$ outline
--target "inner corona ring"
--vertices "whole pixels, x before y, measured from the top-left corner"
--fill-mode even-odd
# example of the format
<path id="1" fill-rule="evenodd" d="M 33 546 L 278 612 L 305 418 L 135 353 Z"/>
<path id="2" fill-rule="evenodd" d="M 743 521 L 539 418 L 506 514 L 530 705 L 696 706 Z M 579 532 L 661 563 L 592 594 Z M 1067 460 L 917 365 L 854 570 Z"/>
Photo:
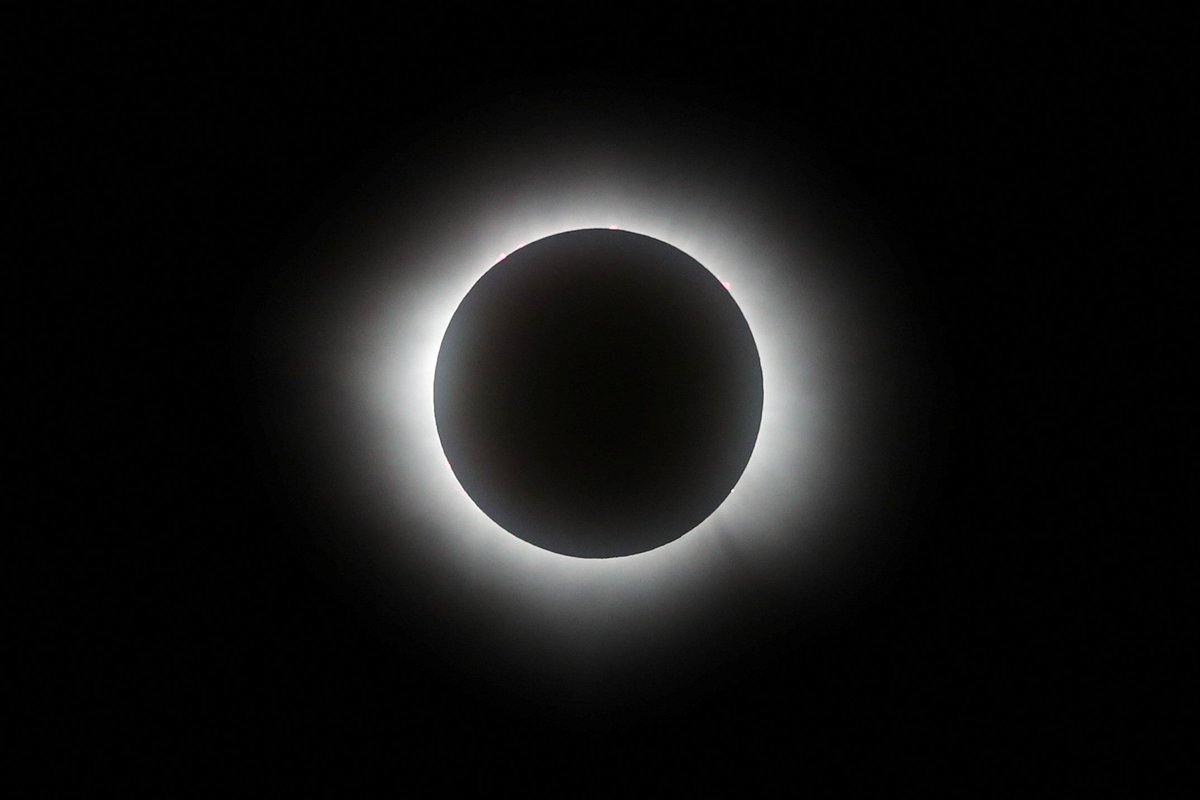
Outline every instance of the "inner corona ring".
<path id="1" fill-rule="evenodd" d="M 762 368 L 749 325 L 726 287 L 697 261 L 668 243 L 627 231 L 586 228 L 545 237 L 509 254 L 479 279 L 460 303 L 443 337 L 434 377 L 434 413 L 440 441 L 454 474 L 474 503 L 501 528 L 540 548 L 575 557 L 608 558 L 645 552 L 674 541 L 701 523 L 727 498 L 748 464 L 759 430 L 763 405 Z"/>

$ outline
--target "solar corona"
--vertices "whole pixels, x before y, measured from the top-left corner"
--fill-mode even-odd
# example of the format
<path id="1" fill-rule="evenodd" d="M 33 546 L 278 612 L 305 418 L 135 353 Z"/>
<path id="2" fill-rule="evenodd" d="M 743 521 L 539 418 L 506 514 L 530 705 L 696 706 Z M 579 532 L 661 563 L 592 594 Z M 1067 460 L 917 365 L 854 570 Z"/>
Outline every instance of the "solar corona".
<path id="1" fill-rule="evenodd" d="M 433 626 L 459 643 L 453 668 L 573 684 L 606 664 L 662 666 L 700 641 L 717 647 L 721 622 L 784 591 L 818 599 L 853 578 L 870 546 L 883 492 L 901 492 L 906 476 L 891 458 L 892 439 L 879 435 L 905 407 L 887 382 L 911 363 L 880 255 L 842 236 L 800 168 L 783 172 L 769 149 L 734 151 L 702 131 L 679 132 L 691 145 L 682 153 L 665 133 L 617 148 L 611 121 L 564 131 L 530 114 L 491 124 L 492 144 L 465 152 L 450 144 L 429 144 L 429 179 L 404 179 L 412 159 L 374 168 L 376 188 L 299 257 L 290 293 L 279 297 L 275 319 L 293 321 L 270 340 L 286 344 L 269 355 L 287 377 L 275 408 L 302 486 L 313 487 L 323 546 L 344 561 L 345 586 L 385 620 L 437 608 Z M 472 668 L 467 654 L 491 654 Z"/>

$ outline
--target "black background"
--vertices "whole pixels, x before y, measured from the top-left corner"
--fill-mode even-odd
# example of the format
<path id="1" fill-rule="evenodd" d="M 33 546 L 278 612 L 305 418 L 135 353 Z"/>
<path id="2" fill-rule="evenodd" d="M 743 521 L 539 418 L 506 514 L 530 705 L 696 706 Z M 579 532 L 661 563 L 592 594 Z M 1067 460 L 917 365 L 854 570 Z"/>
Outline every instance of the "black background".
<path id="1" fill-rule="evenodd" d="M 433 788 L 552 781 L 565 791 L 652 783 L 766 785 L 949 778 L 987 783 L 1003 776 L 1033 785 L 1042 769 L 1070 778 L 1105 751 L 1103 742 L 1123 729 L 1124 700 L 1098 701 L 1089 686 L 1105 662 L 1095 554 L 1115 549 L 1115 535 L 1091 521 L 1112 497 L 1086 433 L 1108 418 L 1093 400 L 1101 355 L 1120 347 L 1112 330 L 1088 322 L 1108 219 L 1129 199 L 1114 188 L 1127 167 L 1119 148 L 1126 58 L 1144 35 L 1137 21 L 997 19 L 984 16 L 733 19 L 715 11 L 566 14 L 406 10 L 371 20 L 311 12 L 261 17 L 64 18 L 28 70 L 54 90 L 27 89 L 45 129 L 42 173 L 65 227 L 90 253 L 71 285 L 88 330 L 68 354 L 92 400 L 76 421 L 79 481 L 103 488 L 75 529 L 85 544 L 63 550 L 90 588 L 54 590 L 57 638 L 65 643 L 52 694 L 64 705 L 57 776 L 138 778 L 191 787 L 207 780 L 264 787 L 285 776 L 342 786 L 434 780 Z M 379 635 L 297 543 L 326 521 L 301 513 L 268 489 L 272 457 L 255 431 L 254 388 L 246 373 L 245 319 L 279 278 L 287 249 L 339 208 L 357 168 L 466 96 L 518 94 L 530 87 L 568 92 L 621 90 L 649 106 L 668 96 L 698 115 L 743 104 L 770 111 L 779 135 L 817 143 L 846 203 L 862 203 L 914 281 L 945 377 L 939 386 L 938 460 L 906 519 L 888 584 L 799 646 L 783 635 L 739 659 L 711 686 L 687 686 L 671 701 L 590 727 L 537 706 L 521 709 L 435 671 L 416 634 L 407 649 Z"/>

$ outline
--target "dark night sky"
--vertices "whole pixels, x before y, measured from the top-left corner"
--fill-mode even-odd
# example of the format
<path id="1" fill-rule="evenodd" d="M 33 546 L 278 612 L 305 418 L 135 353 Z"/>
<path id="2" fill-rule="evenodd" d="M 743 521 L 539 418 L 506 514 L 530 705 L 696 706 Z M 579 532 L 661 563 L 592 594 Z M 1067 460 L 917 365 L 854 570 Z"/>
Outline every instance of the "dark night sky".
<path id="1" fill-rule="evenodd" d="M 206 779 L 270 786 L 279 772 L 336 786 L 435 780 L 434 787 L 559 779 L 564 790 L 653 783 L 753 785 L 773 773 L 795 786 L 1001 774 L 1029 782 L 1039 769 L 1098 753 L 1080 731 L 1116 732 L 1124 708 L 1090 705 L 1084 680 L 1094 671 L 1097 579 L 1087 553 L 1112 550 L 1111 537 L 1094 525 L 1082 550 L 1078 511 L 1112 488 L 1094 473 L 1097 445 L 1079 445 L 1103 416 L 1083 392 L 1114 340 L 1085 315 L 1097 222 L 1083 207 L 1123 203 L 1113 185 L 1123 167 L 1101 122 L 1120 114 L 1121 57 L 1140 30 L 1133 24 L 1047 25 L 969 15 L 895 19 L 685 19 L 676 13 L 549 16 L 403 11 L 371 22 L 304 12 L 285 17 L 63 21 L 64 36 L 36 62 L 58 88 L 39 96 L 53 156 L 46 168 L 95 253 L 82 286 L 98 328 L 79 348 L 99 359 L 97 411 L 107 422 L 83 461 L 109 487 L 93 541 L 103 587 L 83 601 L 56 599 L 66 629 L 102 633 L 96 643 L 68 643 L 69 776 L 151 776 L 182 785 Z M 634 677 L 604 720 L 562 719 L 544 696 L 523 703 L 504 688 L 470 685 L 436 665 L 437 629 L 414 610 L 409 640 L 383 636 L 301 542 L 337 517 L 279 491 L 268 477 L 280 455 L 258 431 L 257 387 L 247 368 L 246 321 L 286 271 L 287 256 L 337 214 L 374 158 L 397 150 L 470 98 L 519 97 L 531 92 L 618 95 L 627 108 L 675 106 L 698 122 L 747 107 L 772 120 L 771 136 L 813 144 L 835 200 L 870 220 L 912 286 L 938 366 L 928 470 L 896 530 L 884 583 L 801 637 L 786 605 L 772 610 L 772 633 L 694 683 L 684 662 L 672 697 L 641 698 Z"/>

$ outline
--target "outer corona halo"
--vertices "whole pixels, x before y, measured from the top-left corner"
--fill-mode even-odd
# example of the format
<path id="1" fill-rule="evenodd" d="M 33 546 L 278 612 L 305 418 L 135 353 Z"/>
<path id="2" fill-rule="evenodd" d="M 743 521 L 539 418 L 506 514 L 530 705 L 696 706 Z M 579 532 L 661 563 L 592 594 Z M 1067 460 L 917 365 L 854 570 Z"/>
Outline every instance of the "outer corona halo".
<path id="1" fill-rule="evenodd" d="M 542 238 L 505 257 L 477 281 L 458 306 L 441 342 L 434 379 L 434 408 L 438 434 L 456 478 L 476 505 L 507 532 L 548 551 L 582 558 L 610 558 L 641 553 L 674 541 L 704 521 L 730 494 L 751 458 L 763 414 L 763 376 L 758 350 L 745 317 L 723 284 L 694 258 L 658 239 L 625 231 L 586 228 Z"/>

